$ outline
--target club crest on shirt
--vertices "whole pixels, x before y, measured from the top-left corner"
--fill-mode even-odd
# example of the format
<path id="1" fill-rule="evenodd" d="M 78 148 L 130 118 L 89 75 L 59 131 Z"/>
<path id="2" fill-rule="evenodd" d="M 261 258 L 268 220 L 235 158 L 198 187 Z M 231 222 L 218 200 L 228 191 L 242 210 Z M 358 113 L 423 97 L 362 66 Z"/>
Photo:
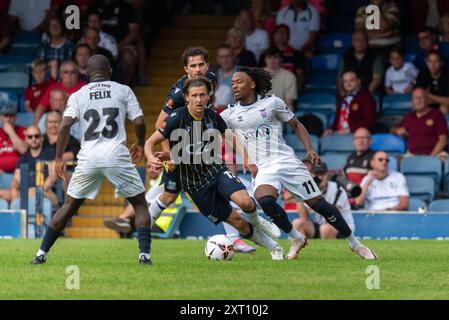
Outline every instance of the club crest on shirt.
<path id="1" fill-rule="evenodd" d="M 262 109 L 259 110 L 262 117 L 266 118 L 267 114 L 266 112 L 266 108 Z"/>
<path id="2" fill-rule="evenodd" d="M 243 120 L 243 116 L 238 116 L 238 122 L 242 122 Z"/>
<path id="3" fill-rule="evenodd" d="M 434 125 L 434 121 L 432 119 L 428 119 L 427 121 L 426 119 L 426 125 L 429 126 L 429 127 Z"/>
<path id="4" fill-rule="evenodd" d="M 359 105 L 356 103 L 352 105 L 352 109 L 353 111 L 357 111 L 359 109 Z"/>
<path id="5" fill-rule="evenodd" d="M 208 129 L 212 129 L 213 127 L 213 123 L 206 123 L 206 128 Z"/>

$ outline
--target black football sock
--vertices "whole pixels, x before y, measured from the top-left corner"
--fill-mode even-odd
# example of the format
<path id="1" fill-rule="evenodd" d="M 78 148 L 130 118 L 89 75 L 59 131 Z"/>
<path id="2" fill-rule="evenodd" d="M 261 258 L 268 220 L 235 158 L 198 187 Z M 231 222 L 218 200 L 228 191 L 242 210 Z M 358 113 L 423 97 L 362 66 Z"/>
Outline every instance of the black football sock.
<path id="1" fill-rule="evenodd" d="M 48 227 L 41 244 L 40 249 L 45 252 L 48 253 L 51 248 L 59 236 L 60 234 L 61 233 L 57 231 L 50 227 Z"/>
<path id="2" fill-rule="evenodd" d="M 247 223 L 249 224 L 250 232 L 247 234 L 246 235 L 240 234 L 241 237 L 245 239 L 249 239 L 253 236 L 254 232 L 254 228 L 252 224 L 251 223 Z"/>
<path id="3" fill-rule="evenodd" d="M 288 218 L 288 216 L 284 209 L 276 202 L 276 198 L 269 196 L 264 196 L 257 201 L 262 208 L 264 212 L 272 221 L 274 223 L 281 229 L 288 234 L 291 232 L 293 227 L 291 223 Z"/>
<path id="4" fill-rule="evenodd" d="M 316 203 L 311 207 L 313 210 L 323 216 L 329 224 L 330 224 L 337 230 L 346 237 L 349 237 L 352 233 L 352 232 L 348 225 L 342 216 L 339 210 L 333 205 L 328 202 L 323 198 Z"/>
<path id="5" fill-rule="evenodd" d="M 148 254 L 150 253 L 151 245 L 151 228 L 147 227 L 141 227 L 143 228 L 138 228 L 137 231 L 138 235 L 137 236 L 139 244 L 140 252 L 142 254 Z"/>

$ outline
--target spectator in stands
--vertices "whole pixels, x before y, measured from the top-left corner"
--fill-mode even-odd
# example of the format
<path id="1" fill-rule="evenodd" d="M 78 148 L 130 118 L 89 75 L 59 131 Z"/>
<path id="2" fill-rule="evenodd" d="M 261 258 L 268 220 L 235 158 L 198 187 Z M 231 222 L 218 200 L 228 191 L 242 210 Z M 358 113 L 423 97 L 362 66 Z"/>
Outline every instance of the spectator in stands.
<path id="1" fill-rule="evenodd" d="M 62 114 L 66 108 L 68 98 L 66 93 L 61 89 L 53 89 L 50 94 L 50 109 L 49 113 L 53 111 L 57 111 Z M 46 134 L 46 122 L 48 113 L 44 113 L 41 118 L 39 122 L 39 128 L 42 134 Z M 74 137 L 76 140 L 80 141 L 80 130 L 79 125 L 73 125 L 70 130 L 70 135 Z"/>
<path id="2" fill-rule="evenodd" d="M 236 66 L 242 66 L 253 67 L 257 66 L 256 56 L 250 51 L 245 49 L 245 36 L 242 30 L 236 27 L 233 27 L 228 30 L 226 43 L 230 45 L 233 51 L 233 55 Z"/>
<path id="3" fill-rule="evenodd" d="M 218 47 L 217 56 L 218 68 L 216 72 L 217 78 L 217 86 L 215 90 L 214 97 L 215 98 L 214 105 L 216 110 L 220 112 L 226 108 L 230 104 L 235 102 L 231 84 L 233 75 L 237 69 L 236 65 L 234 64 L 234 60 L 233 56 L 232 49 L 229 45 L 225 44 Z"/>
<path id="4" fill-rule="evenodd" d="M 25 101 L 25 112 L 33 112 L 36 110 L 39 103 L 46 90 L 54 83 L 56 82 L 55 77 L 56 79 L 57 74 L 53 75 L 54 71 L 52 71 L 52 76 L 46 81 L 47 65 L 44 61 L 40 59 L 35 59 L 31 65 L 31 69 L 32 75 L 34 79 L 34 84 L 26 88 L 24 93 Z"/>
<path id="5" fill-rule="evenodd" d="M 275 15 L 271 14 L 270 5 L 269 1 L 265 0 L 251 0 L 251 8 L 250 8 L 253 13 L 256 23 L 256 27 L 267 31 L 269 35 L 273 34 L 276 24 L 276 20 Z"/>
<path id="6" fill-rule="evenodd" d="M 74 47 L 72 42 L 66 38 L 64 33 L 65 27 L 64 22 L 59 18 L 54 17 L 50 19 L 46 33 L 46 37 L 43 38 L 42 43 L 39 49 L 37 54 L 38 58 L 42 59 L 47 63 L 54 63 L 55 60 L 59 64 L 66 60 L 71 59 L 73 52 Z"/>
<path id="7" fill-rule="evenodd" d="M 411 16 L 409 16 L 410 28 L 410 32 L 414 33 L 418 33 L 422 28 L 427 27 L 436 28 L 438 25 L 439 17 L 449 13 L 449 2 L 446 0 L 433 0 L 429 1 L 415 0 L 408 0 L 410 1 L 405 1 L 409 6 L 410 11 L 406 12 Z"/>
<path id="8" fill-rule="evenodd" d="M 381 54 L 383 61 L 387 60 L 389 49 L 393 46 L 397 45 L 401 42 L 400 31 L 400 12 L 398 6 L 391 0 L 370 0 L 367 5 L 360 7 L 357 12 L 355 22 L 355 30 L 362 30 L 367 32 L 368 40 L 370 48 L 376 49 L 379 54 Z M 366 25 L 366 21 L 369 16 L 366 12 L 366 8 L 370 5 L 375 5 L 379 8 L 380 18 L 379 16 L 380 24 L 380 30 L 367 30 Z"/>
<path id="9" fill-rule="evenodd" d="M 446 114 L 448 113 L 449 99 L 449 77 L 448 70 L 443 67 L 443 59 L 439 51 L 433 50 L 428 53 L 426 60 L 427 67 L 423 69 L 419 72 L 416 84 L 416 88 L 422 88 L 428 91 L 428 96 L 429 102 L 433 108 L 439 108 L 442 112 Z"/>
<path id="10" fill-rule="evenodd" d="M 11 41 L 11 33 L 7 18 L 4 16 L 0 14 L 0 55 L 5 53 L 8 51 Z"/>
<path id="11" fill-rule="evenodd" d="M 128 85 L 132 83 L 136 74 L 139 59 L 145 59 L 145 56 L 139 58 L 137 44 L 141 35 L 140 27 L 136 11 L 132 4 L 124 0 L 100 0 L 93 4 L 89 11 L 99 13 L 102 21 L 102 30 L 107 33 L 112 35 L 116 39 L 119 53 L 119 59 L 121 63 L 123 72 L 123 82 Z M 139 79 L 143 77 L 143 69 L 139 67 Z"/>
<path id="12" fill-rule="evenodd" d="M 276 15 L 276 25 L 285 24 L 289 26 L 290 30 L 290 39 L 289 43 L 294 49 L 302 51 L 307 57 L 312 57 L 316 49 L 318 37 L 318 33 L 320 29 L 320 16 L 316 8 L 308 3 L 308 0 L 291 0 L 290 5 L 281 8 Z"/>
<path id="13" fill-rule="evenodd" d="M 391 65 L 387 70 L 385 78 L 385 90 L 387 94 L 409 94 L 413 89 L 416 82 L 416 78 L 419 72 L 419 71 L 413 64 L 408 62 L 404 62 L 404 53 L 400 47 L 394 47 L 390 52 L 389 57 L 389 61 Z"/>
<path id="14" fill-rule="evenodd" d="M 284 203 L 283 207 L 285 211 L 293 211 L 298 212 L 298 202 L 292 193 L 286 189 L 285 188 L 282 192 L 282 198 Z"/>
<path id="15" fill-rule="evenodd" d="M 440 20 L 438 29 L 439 29 L 440 34 L 438 38 L 438 41 L 441 43 L 449 43 L 449 14 L 445 14 Z"/>
<path id="16" fill-rule="evenodd" d="M 241 10 L 237 19 L 236 26 L 241 29 L 245 36 L 245 45 L 246 49 L 252 52 L 255 56 L 258 62 L 263 51 L 269 47 L 270 43 L 268 34 L 266 31 L 256 27 L 256 21 L 254 16 L 251 10 L 247 9 Z"/>
<path id="17" fill-rule="evenodd" d="M 405 178 L 403 174 L 399 172 L 388 172 L 388 165 L 389 159 L 387 153 L 382 151 L 376 151 L 370 163 L 372 168 L 372 169 L 363 179 L 361 183 L 362 191 L 359 197 L 356 198 L 356 204 L 363 207 L 366 210 L 376 210 L 380 211 L 384 210 L 393 211 L 401 211 L 408 210 L 409 202 L 409 194 Z"/>
<path id="18" fill-rule="evenodd" d="M 429 27 L 425 27 L 418 34 L 419 48 L 420 48 L 415 57 L 412 63 L 420 70 L 426 67 L 426 58 L 429 52 L 439 49 L 433 29 Z"/>
<path id="19" fill-rule="evenodd" d="M 30 197 L 35 195 L 36 179 L 35 175 L 36 173 L 36 165 L 38 161 L 53 161 L 56 155 L 56 151 L 55 147 L 43 147 L 43 138 L 39 129 L 36 125 L 32 125 L 27 128 L 25 133 L 26 137 L 26 142 L 29 147 L 28 151 L 20 157 L 15 170 L 13 179 L 11 185 L 11 198 L 13 199 L 20 198 L 21 170 L 21 164 L 28 164 L 28 179 L 27 183 Z M 44 196 L 50 199 L 52 205 L 58 205 L 57 197 L 51 189 L 57 180 L 54 168 L 54 163 L 44 166 Z"/>
<path id="20" fill-rule="evenodd" d="M 276 25 L 273 36 L 273 45 L 281 51 L 282 63 L 282 67 L 292 72 L 296 75 L 297 83 L 297 87 L 300 91 L 304 88 L 305 80 L 306 61 L 304 55 L 298 50 L 293 49 L 288 43 L 289 42 L 290 32 L 288 25 L 284 24 Z"/>
<path id="21" fill-rule="evenodd" d="M 102 23 L 100 14 L 96 12 L 92 12 L 88 15 L 87 22 L 87 27 L 99 31 L 99 39 L 98 43 L 96 47 L 100 47 L 105 49 L 109 51 L 112 55 L 114 59 L 118 59 L 118 53 L 117 42 L 115 38 L 111 35 L 101 30 Z"/>
<path id="22" fill-rule="evenodd" d="M 329 180 L 329 176 L 326 163 L 322 162 L 320 166 L 313 165 L 308 161 L 306 161 L 306 165 L 311 175 L 317 184 L 321 192 L 327 201 L 334 204 L 340 211 L 343 217 L 353 232 L 355 231 L 355 225 L 346 191 L 335 182 Z M 307 204 L 301 202 L 297 204 L 300 218 L 292 221 L 293 226 L 302 233 L 305 237 L 310 238 L 333 239 L 344 238 L 333 226 L 328 223 L 324 217 L 314 212 Z"/>
<path id="23" fill-rule="evenodd" d="M 43 136 L 43 148 L 50 147 L 56 148 L 59 127 L 61 123 L 62 119 L 62 115 L 61 111 L 57 110 L 53 110 L 46 114 L 45 125 L 45 132 Z M 77 155 L 80 149 L 80 143 L 70 134 L 68 143 L 63 156 L 63 161 L 73 161 L 77 159 Z"/>
<path id="24" fill-rule="evenodd" d="M 68 97 L 72 94 L 80 89 L 85 83 L 80 80 L 79 79 L 78 67 L 75 62 L 71 60 L 68 60 L 63 62 L 60 68 L 60 75 L 61 81 L 53 84 L 47 89 L 42 98 L 36 110 L 35 115 L 35 123 L 38 124 L 40 119 L 44 113 L 51 110 L 50 102 L 50 98 L 51 92 L 55 89 L 62 89 L 66 93 Z"/>
<path id="25" fill-rule="evenodd" d="M 361 80 L 359 75 L 356 70 L 350 70 L 345 71 L 342 75 L 342 79 L 344 91 L 344 95 L 337 104 L 337 108 L 334 122 L 332 128 L 325 131 L 323 135 L 325 136 L 333 133 L 344 134 L 348 134 L 355 131 L 359 128 L 363 127 L 369 130 L 374 128 L 376 121 L 376 102 L 369 91 L 361 87 Z"/>
<path id="26" fill-rule="evenodd" d="M 115 60 L 111 52 L 107 49 L 100 46 L 100 32 L 96 29 L 88 27 L 84 29 L 84 36 L 82 40 L 82 41 L 90 47 L 91 51 L 91 55 L 100 54 L 106 56 L 109 60 L 112 67 L 114 68 L 115 64 L 116 66 Z"/>
<path id="27" fill-rule="evenodd" d="M 360 185 L 363 178 L 371 169 L 370 162 L 372 157 L 374 153 L 370 148 L 372 141 L 370 131 L 363 127 L 356 130 L 353 137 L 353 143 L 355 151 L 350 154 L 348 158 L 345 166 L 344 171 L 348 179 L 354 182 L 355 184 Z"/>
<path id="28" fill-rule="evenodd" d="M 352 46 L 344 55 L 339 68 L 339 75 L 338 86 L 341 96 L 345 93 L 341 81 L 341 74 L 344 70 L 351 69 L 356 69 L 361 78 L 362 82 L 361 84 L 362 88 L 367 89 L 372 93 L 376 92 L 379 88 L 382 81 L 384 70 L 382 59 L 375 54 L 368 46 L 368 39 L 366 33 L 360 30 L 354 32 L 352 38 Z"/>
<path id="29" fill-rule="evenodd" d="M 44 32 L 47 25 L 49 21 L 51 14 L 51 0 L 14 0 L 10 2 L 9 12 L 10 22 L 13 30 L 17 30 L 17 24 L 19 29 L 25 31 Z"/>
<path id="30" fill-rule="evenodd" d="M 392 133 L 407 138 L 408 155 L 429 155 L 438 157 L 444 162 L 448 157 L 447 149 L 448 135 L 448 129 L 445 117 L 439 110 L 430 108 L 428 102 L 426 89 L 418 88 L 413 91 L 412 97 L 413 101 L 413 111 L 409 113 L 392 129 Z"/>
<path id="31" fill-rule="evenodd" d="M 80 44 L 75 48 L 72 59 L 76 62 L 79 72 L 79 79 L 84 82 L 88 83 L 89 81 L 86 74 L 87 70 L 87 63 L 88 59 L 92 56 L 92 52 L 90 46 L 86 44 Z"/>
<path id="32" fill-rule="evenodd" d="M 8 99 L 7 95 L 0 97 L 0 122 L 4 125 L 0 130 L 0 172 L 12 173 L 16 167 L 18 161 L 21 155 L 27 151 L 28 147 L 25 141 L 25 128 L 16 125 L 17 113 L 16 106 Z"/>
<path id="33" fill-rule="evenodd" d="M 294 103 L 298 96 L 297 85 L 295 75 L 291 72 L 283 68 L 281 64 L 281 51 L 275 47 L 271 47 L 265 51 L 263 55 L 265 62 L 265 69 L 273 75 L 272 82 L 272 90 L 267 94 L 273 94 L 282 99 L 292 111 L 294 108 Z"/>

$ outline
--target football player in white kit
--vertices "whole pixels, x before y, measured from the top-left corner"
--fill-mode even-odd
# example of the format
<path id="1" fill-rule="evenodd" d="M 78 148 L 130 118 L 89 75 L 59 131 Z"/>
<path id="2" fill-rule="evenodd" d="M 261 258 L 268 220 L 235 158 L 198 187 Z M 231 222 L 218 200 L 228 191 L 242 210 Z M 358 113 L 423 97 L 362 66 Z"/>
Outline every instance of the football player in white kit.
<path id="1" fill-rule="evenodd" d="M 145 141 L 146 128 L 144 115 L 134 94 L 129 87 L 109 80 L 112 72 L 108 59 L 101 55 L 94 55 L 88 60 L 87 75 L 91 82 L 72 95 L 69 99 L 58 134 L 56 157 L 56 173 L 62 179 L 66 179 L 62 157 L 69 137 L 70 127 L 79 120 L 82 138 L 81 149 L 78 155 L 78 164 L 69 182 L 67 194 L 64 204 L 55 214 L 42 241 L 41 246 L 32 262 L 34 264 L 41 264 L 46 262 L 48 252 L 57 239 L 71 217 L 75 214 L 86 199 L 94 199 L 98 193 L 105 176 L 115 187 L 115 196 L 126 198 L 132 205 L 136 213 L 136 225 L 140 250 L 139 261 L 141 265 L 151 265 L 150 251 L 151 245 L 151 220 L 145 197 L 145 189 L 140 177 L 133 163 L 140 161 L 143 157 L 143 152 Z M 125 126 L 126 116 L 133 122 L 138 142 L 131 146 L 129 150 L 126 146 L 126 133 Z"/>
<path id="2" fill-rule="evenodd" d="M 251 159 L 258 166 L 258 171 L 254 181 L 255 196 L 263 210 L 272 220 L 275 224 L 292 238 L 292 244 L 287 256 L 289 260 L 296 259 L 300 250 L 307 245 L 307 239 L 292 226 L 285 211 L 276 201 L 282 189 L 285 188 L 291 192 L 298 201 L 303 201 L 316 212 L 323 216 L 331 225 L 346 237 L 352 250 L 364 259 L 377 259 L 376 254 L 357 240 L 337 208 L 325 200 L 316 184 L 304 165 L 296 156 L 292 148 L 285 143 L 282 134 L 282 126 L 284 122 L 290 125 L 307 150 L 307 158 L 318 166 L 320 162 L 319 155 L 314 151 L 307 131 L 282 100 L 274 96 L 264 96 L 272 87 L 271 80 L 272 76 L 265 70 L 257 68 L 240 67 L 232 77 L 232 87 L 237 103 L 228 107 L 221 115 L 228 127 L 234 131 L 245 146 Z"/>

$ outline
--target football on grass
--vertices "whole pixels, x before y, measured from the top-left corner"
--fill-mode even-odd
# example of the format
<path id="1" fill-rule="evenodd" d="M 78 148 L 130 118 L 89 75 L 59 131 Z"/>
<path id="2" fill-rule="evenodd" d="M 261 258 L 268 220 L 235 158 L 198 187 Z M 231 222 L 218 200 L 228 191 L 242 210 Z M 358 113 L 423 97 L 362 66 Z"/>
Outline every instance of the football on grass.
<path id="1" fill-rule="evenodd" d="M 235 253 L 233 245 L 233 241 L 226 235 L 213 235 L 207 242 L 205 248 L 205 253 L 209 260 L 220 261 L 224 261 L 232 259 Z"/>

